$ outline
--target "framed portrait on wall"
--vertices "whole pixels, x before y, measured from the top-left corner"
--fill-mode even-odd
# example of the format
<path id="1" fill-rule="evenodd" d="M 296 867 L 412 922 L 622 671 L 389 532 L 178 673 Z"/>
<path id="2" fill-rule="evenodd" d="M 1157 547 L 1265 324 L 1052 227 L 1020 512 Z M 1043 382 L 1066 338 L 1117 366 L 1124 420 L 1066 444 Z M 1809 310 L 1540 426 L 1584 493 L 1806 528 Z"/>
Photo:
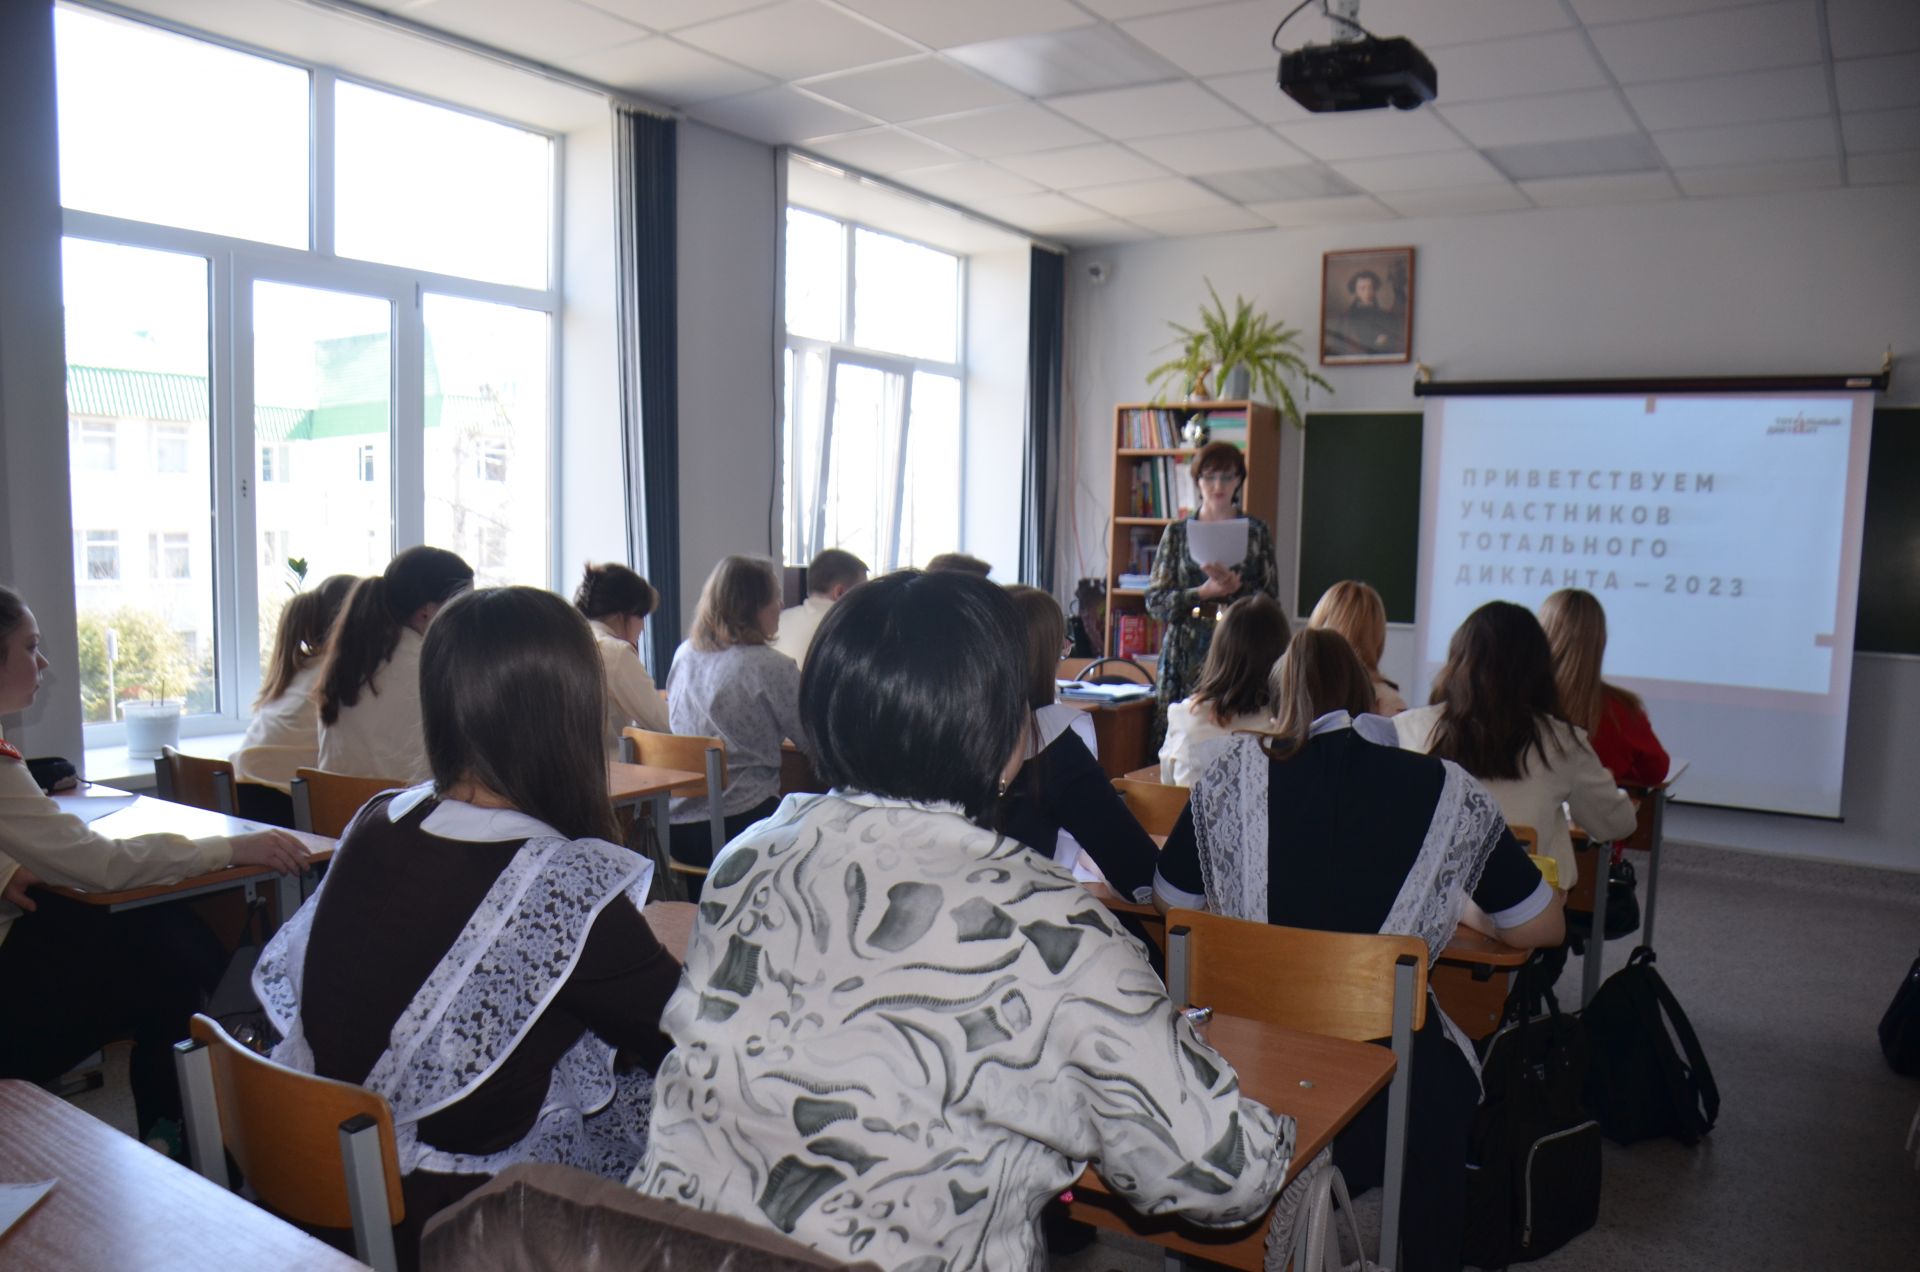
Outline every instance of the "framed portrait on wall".
<path id="1" fill-rule="evenodd" d="M 1322 366 L 1406 362 L 1410 360 L 1415 248 L 1411 246 L 1326 252 L 1323 256 L 1323 276 L 1320 359 Z"/>

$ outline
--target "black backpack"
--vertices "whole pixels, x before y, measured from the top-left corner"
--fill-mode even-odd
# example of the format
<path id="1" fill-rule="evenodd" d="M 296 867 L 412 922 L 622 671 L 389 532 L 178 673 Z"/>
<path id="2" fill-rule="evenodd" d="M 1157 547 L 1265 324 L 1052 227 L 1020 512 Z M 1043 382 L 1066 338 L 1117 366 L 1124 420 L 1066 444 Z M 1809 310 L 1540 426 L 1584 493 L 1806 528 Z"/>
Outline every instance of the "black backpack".
<path id="1" fill-rule="evenodd" d="M 1920 1075 L 1920 958 L 1916 958 L 1878 1026 L 1880 1044 L 1887 1061 L 1896 1073 L 1909 1076 Z"/>
<path id="2" fill-rule="evenodd" d="M 1540 986 L 1534 963 L 1521 970 L 1499 1029 L 1488 1042 L 1483 1065 L 1484 1098 L 1475 1118 L 1468 1154 L 1466 1221 L 1462 1245 L 1462 1261 L 1487 1269 L 1542 1258 L 1594 1225 L 1598 1216 L 1601 1175 L 1601 1131 L 1582 1106 L 1582 1091 L 1587 1062 L 1585 1041 L 1577 1021 L 1562 1015 L 1550 991 Z M 1548 1014 L 1536 1017 L 1534 1007 L 1544 1000 Z"/>
<path id="3" fill-rule="evenodd" d="M 1688 1018 L 1653 966 L 1655 955 L 1643 945 L 1632 952 L 1627 965 L 1601 985 L 1582 1015 L 1591 1051 L 1591 1063 L 1586 1079 L 1586 1103 L 1608 1137 L 1622 1144 L 1670 1135 L 1690 1147 L 1714 1127 L 1721 1101 L 1712 1073 Z"/>

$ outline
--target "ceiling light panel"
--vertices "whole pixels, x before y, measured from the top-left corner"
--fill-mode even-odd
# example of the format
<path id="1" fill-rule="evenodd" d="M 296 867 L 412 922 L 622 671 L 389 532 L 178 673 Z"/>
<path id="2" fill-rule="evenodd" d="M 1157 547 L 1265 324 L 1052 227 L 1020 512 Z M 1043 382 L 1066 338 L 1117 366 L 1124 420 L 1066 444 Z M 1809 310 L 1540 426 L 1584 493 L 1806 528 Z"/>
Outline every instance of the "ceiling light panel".
<path id="1" fill-rule="evenodd" d="M 1920 108 L 1901 109 L 1850 114 L 1842 116 L 1842 128 L 1845 145 L 1849 154 L 1909 150 L 1920 140 Z"/>
<path id="2" fill-rule="evenodd" d="M 1011 90 L 931 56 L 923 56 L 804 81 L 800 86 L 807 91 L 879 118 L 898 122 L 1011 103 L 1019 99 Z"/>
<path id="3" fill-rule="evenodd" d="M 1350 161 L 1333 164 L 1334 171 L 1361 189 L 1374 193 L 1435 189 L 1503 183 L 1502 173 L 1478 153 L 1469 150 L 1442 154 Z"/>
<path id="4" fill-rule="evenodd" d="M 689 109 L 696 118 L 765 142 L 786 143 L 856 131 L 881 122 L 803 94 L 785 86 L 776 86 L 756 92 L 703 103 Z"/>
<path id="5" fill-rule="evenodd" d="M 1170 83 L 1049 99 L 1047 105 L 1095 131 L 1119 139 L 1183 133 L 1243 125 L 1248 122 L 1242 114 L 1192 81 L 1182 80 Z"/>
<path id="6" fill-rule="evenodd" d="M 1657 131 L 1806 117 L 1830 112 L 1826 68 L 1820 64 L 1722 76 L 1627 86 L 1625 94 L 1646 129 Z"/>
<path id="7" fill-rule="evenodd" d="M 1920 181 L 1920 149 L 1896 152 L 1851 156 L 1846 169 L 1850 185 L 1872 185 L 1916 181 Z"/>
<path id="8" fill-rule="evenodd" d="M 1660 152 L 1643 132 L 1617 136 L 1557 143 L 1541 143 L 1485 148 L 1481 153 L 1510 178 L 1517 181 L 1551 178 L 1654 171 L 1663 166 Z"/>
<path id="9" fill-rule="evenodd" d="M 1148 15 L 1203 7 L 1218 0 L 1080 0 L 1081 7 L 1106 19 L 1116 21 Z"/>
<path id="10" fill-rule="evenodd" d="M 1099 217 L 1099 211 L 1064 195 L 1047 192 L 1036 194 L 982 200 L 976 206 L 979 211 L 993 218 L 1041 233 L 1055 226 L 1082 223 Z"/>
<path id="11" fill-rule="evenodd" d="M 930 194 L 969 205 L 979 200 L 1039 192 L 1042 188 L 1035 182 L 984 161 L 964 161 L 897 173 L 900 180 Z"/>
<path id="12" fill-rule="evenodd" d="M 1244 208 L 1223 205 L 1134 215 L 1129 218 L 1142 227 L 1170 237 L 1266 230 L 1270 228 L 1270 223 Z"/>
<path id="13" fill-rule="evenodd" d="M 1072 247 L 1092 247 L 1114 245 L 1151 239 L 1154 235 L 1123 220 L 1109 217 L 1102 217 L 1096 220 L 1060 226 L 1049 231 L 1048 236 Z"/>
<path id="14" fill-rule="evenodd" d="M 1573 23 L 1561 4 L 1529 0 L 1423 0 L 1365 0 L 1359 19 L 1371 32 L 1383 37 L 1406 36 L 1424 49 L 1565 29 Z M 1291 27 L 1283 35 L 1283 43 L 1293 47 L 1286 37 Z"/>
<path id="15" fill-rule="evenodd" d="M 1092 16 L 1064 0 L 935 0 L 840 0 L 848 8 L 861 12 L 900 34 L 937 49 L 1001 38 L 1043 33 L 1092 23 Z"/>
<path id="16" fill-rule="evenodd" d="M 1920 53 L 1905 53 L 1884 57 L 1843 60 L 1834 65 L 1839 106 L 1844 111 L 1856 111 L 1888 109 L 1920 104 Z"/>
<path id="17" fill-rule="evenodd" d="M 662 36 L 655 36 L 570 59 L 561 65 L 588 78 L 676 106 L 744 93 L 769 84 L 768 78 Z"/>
<path id="18" fill-rule="evenodd" d="M 656 31 L 668 31 L 752 9 L 765 7 L 770 0 L 583 0 L 595 7 Z"/>
<path id="19" fill-rule="evenodd" d="M 786 0 L 776 5 L 686 28 L 677 35 L 684 42 L 781 80 L 794 80 L 907 56 L 921 51 L 913 45 L 814 0 Z"/>
<path id="20" fill-rule="evenodd" d="M 1758 0 L 1571 0 L 1572 7 L 1579 20 L 1587 26 L 1673 17 L 1754 3 Z"/>
<path id="21" fill-rule="evenodd" d="M 1837 155 L 1838 145 L 1832 120 L 1824 118 L 1684 130 L 1656 134 L 1655 141 L 1671 167 L 1682 168 L 1810 159 Z"/>
<path id="22" fill-rule="evenodd" d="M 604 11 L 573 0 L 550 0 L 542 6 L 539 21 L 531 21 L 519 0 L 436 0 L 406 12 L 407 19 L 550 64 L 613 45 L 629 42 L 648 32 Z"/>
<path id="23" fill-rule="evenodd" d="M 1836 157 L 1783 163 L 1769 163 L 1692 168 L 1676 172 L 1675 178 L 1685 193 L 1693 197 L 1754 194 L 1806 189 L 1832 188 L 1841 184 L 1840 162 Z"/>
<path id="24" fill-rule="evenodd" d="M 1335 225 L 1395 219 L 1396 213 L 1369 196 L 1355 195 L 1342 197 L 1302 200 L 1252 206 L 1249 210 L 1275 225 L 1285 228 L 1325 225 Z"/>
<path id="25" fill-rule="evenodd" d="M 1204 186 L 1234 202 L 1246 205 L 1361 193 L 1358 187 L 1326 167 L 1315 164 L 1295 166 L 1205 175 L 1195 178 Z"/>
<path id="26" fill-rule="evenodd" d="M 1845 58 L 1890 53 L 1920 48 L 1920 5 L 1910 0 L 1827 0 L 1826 10 L 1834 58 Z"/>
<path id="27" fill-rule="evenodd" d="M 1198 10 L 1147 17 L 1121 23 L 1121 30 L 1193 75 L 1219 74 L 1269 68 L 1278 60 L 1270 42 L 1277 16 L 1276 6 L 1268 0 L 1242 0 Z"/>
<path id="28" fill-rule="evenodd" d="M 947 49 L 947 55 L 1029 96 L 1038 98 L 1174 79 L 1180 75 L 1179 69 L 1110 26 L 1102 24 L 1044 34 L 987 41 Z"/>
<path id="29" fill-rule="evenodd" d="M 1245 127 L 1190 134 L 1138 139 L 1130 143 L 1131 147 L 1176 172 L 1188 175 L 1246 170 L 1258 167 L 1273 167 L 1308 163 L 1309 157 L 1268 130 L 1260 127 Z"/>
<path id="30" fill-rule="evenodd" d="M 1533 205 L 1518 188 L 1510 184 L 1503 184 L 1382 194 L 1379 200 L 1404 217 L 1439 217 L 1496 212 L 1529 208 Z"/>
<path id="31" fill-rule="evenodd" d="M 1036 104 L 1026 103 L 915 122 L 914 132 L 978 157 L 989 158 L 1071 146 L 1099 141 L 1098 135 Z"/>
<path id="32" fill-rule="evenodd" d="M 1592 28 L 1590 35 L 1608 67 L 1623 84 L 1690 78 L 1812 63 L 1822 60 L 1820 32 L 1813 0 L 1789 0 L 1785 3 L 1750 6 L 1669 19 Z"/>
<path id="33" fill-rule="evenodd" d="M 1119 145 L 1104 143 L 1002 158 L 1000 165 L 1049 187 L 1066 190 L 1082 187 L 1167 176 L 1166 171 L 1153 162 Z"/>
<path id="34" fill-rule="evenodd" d="M 1608 78 L 1579 32 L 1565 31 L 1432 49 L 1430 55 L 1436 70 L 1439 101 L 1446 104 L 1607 86 Z"/>
<path id="35" fill-rule="evenodd" d="M 1294 125 L 1277 125 L 1275 129 L 1286 141 L 1319 159 L 1345 160 L 1465 149 L 1465 143 L 1437 114 L 1424 110 L 1409 112 L 1382 110 L 1318 116 L 1311 122 Z"/>
<path id="36" fill-rule="evenodd" d="M 1523 181 L 1518 185 L 1533 203 L 1542 207 L 1562 207 L 1649 202 L 1677 198 L 1679 192 L 1672 178 L 1665 171 L 1655 172 L 1563 177 Z"/>
<path id="37" fill-rule="evenodd" d="M 817 154 L 869 172 L 889 173 L 911 168 L 922 168 L 951 161 L 955 157 L 951 151 L 895 128 L 880 128 L 810 141 L 805 148 Z"/>
<path id="38" fill-rule="evenodd" d="M 1603 89 L 1561 94 L 1549 94 L 1447 106 L 1439 113 L 1474 146 L 1490 146 L 1572 140 L 1634 132 L 1638 125 L 1615 90 Z"/>
<path id="39" fill-rule="evenodd" d="M 1076 191 L 1074 197 L 1082 202 L 1112 214 L 1122 216 L 1200 208 L 1218 205 L 1223 202 L 1217 195 L 1190 181 L 1177 178 L 1162 179 L 1103 186 Z"/>

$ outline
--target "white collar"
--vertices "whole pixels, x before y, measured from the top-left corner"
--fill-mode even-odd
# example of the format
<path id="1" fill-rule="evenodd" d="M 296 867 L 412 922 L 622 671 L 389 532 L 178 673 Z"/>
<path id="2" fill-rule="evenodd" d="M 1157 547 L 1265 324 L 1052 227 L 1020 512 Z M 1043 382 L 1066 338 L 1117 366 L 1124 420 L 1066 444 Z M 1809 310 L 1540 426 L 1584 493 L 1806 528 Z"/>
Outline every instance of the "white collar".
<path id="1" fill-rule="evenodd" d="M 964 809 L 958 803 L 916 801 L 892 797 L 837 786 L 828 792 L 831 797 L 867 807 L 882 808 L 900 808 L 926 812 L 951 814 L 967 820 Z"/>
<path id="2" fill-rule="evenodd" d="M 471 842 L 497 842 L 533 838 L 567 838 L 549 825 L 519 810 L 487 808 L 459 800 L 441 799 L 422 824 L 422 829 L 438 837 Z M 434 785 L 430 782 L 410 788 L 394 798 L 388 805 L 389 821 L 397 824 L 434 793 Z"/>
<path id="3" fill-rule="evenodd" d="M 832 599 L 823 595 L 809 594 L 802 603 L 803 608 L 813 612 L 822 613 L 830 609 L 836 602 Z"/>
<path id="4" fill-rule="evenodd" d="M 629 641 L 615 632 L 602 619 L 588 619 L 590 627 L 598 637 L 619 642 L 635 648 L 635 642 Z"/>
<path id="5" fill-rule="evenodd" d="M 1398 747 L 1398 734 L 1390 719 L 1370 713 L 1364 713 L 1356 717 L 1342 709 L 1323 715 L 1314 721 L 1309 732 L 1310 737 L 1350 728 L 1364 740 L 1377 745 Z"/>

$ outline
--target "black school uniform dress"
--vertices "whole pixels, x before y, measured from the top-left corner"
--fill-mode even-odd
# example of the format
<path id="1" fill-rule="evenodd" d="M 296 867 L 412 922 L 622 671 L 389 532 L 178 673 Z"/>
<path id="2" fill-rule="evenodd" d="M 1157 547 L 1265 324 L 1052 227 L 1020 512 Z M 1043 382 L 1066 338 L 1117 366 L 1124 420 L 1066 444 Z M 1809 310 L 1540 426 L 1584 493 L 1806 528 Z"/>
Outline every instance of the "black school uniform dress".
<path id="1" fill-rule="evenodd" d="M 1121 896 L 1144 901 L 1150 896 L 1158 849 L 1125 805 L 1081 730 L 1091 733 L 1090 716 L 1071 707 L 1053 703 L 1036 711 L 1032 751 L 998 803 L 991 825 L 1041 855 L 1071 867 L 1068 850 L 1076 843 Z"/>
<path id="2" fill-rule="evenodd" d="M 1490 794 L 1455 765 L 1368 739 L 1392 738 L 1392 725 L 1374 716 L 1353 721 L 1340 711 L 1318 720 L 1306 747 L 1285 762 L 1268 759 L 1256 738 L 1240 737 L 1207 768 L 1161 856 L 1155 891 L 1174 904 L 1293 927 L 1330 931 L 1416 935 L 1427 941 L 1432 956 L 1445 946 L 1469 896 L 1503 928 L 1525 923 L 1551 903 L 1552 891 L 1506 827 Z M 1414 1038 L 1414 1070 L 1403 1215 L 1403 1265 L 1410 1270 L 1458 1268 L 1464 1209 L 1467 1140 L 1479 1094 L 1477 1069 L 1464 1040 L 1430 1001 L 1427 1022 Z M 1336 1139 L 1335 1160 L 1356 1192 L 1379 1184 L 1384 1172 L 1385 1093 Z"/>

